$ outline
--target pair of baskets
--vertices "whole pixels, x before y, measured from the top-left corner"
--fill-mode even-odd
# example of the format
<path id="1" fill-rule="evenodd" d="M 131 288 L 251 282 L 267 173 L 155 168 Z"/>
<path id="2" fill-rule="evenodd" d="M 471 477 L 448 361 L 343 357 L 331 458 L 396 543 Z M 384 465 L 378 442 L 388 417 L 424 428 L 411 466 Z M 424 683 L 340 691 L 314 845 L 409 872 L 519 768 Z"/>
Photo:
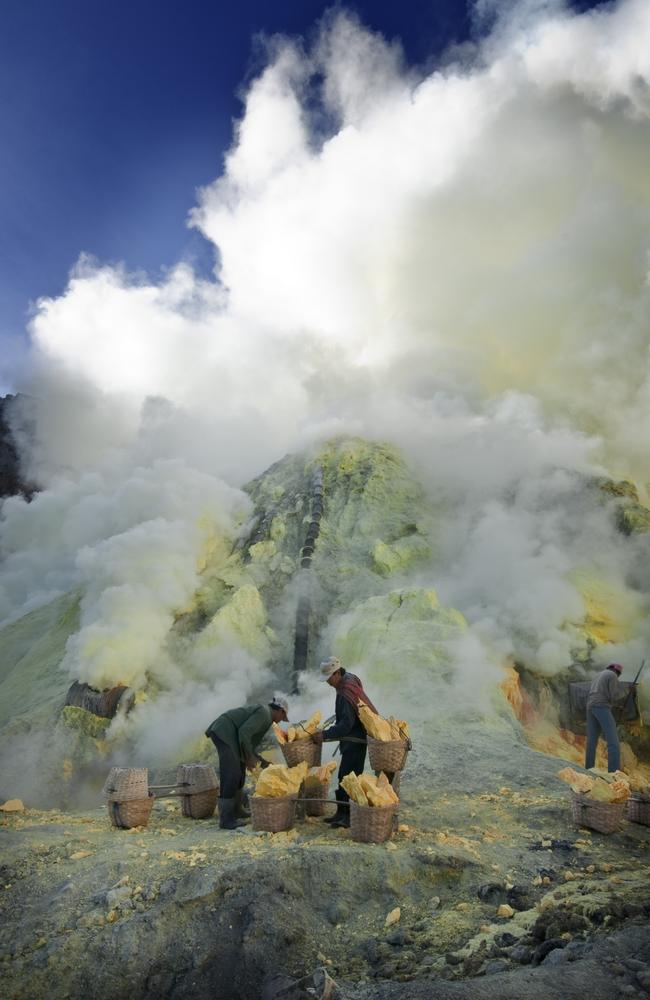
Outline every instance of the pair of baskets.
<path id="1" fill-rule="evenodd" d="M 107 799 L 108 814 L 112 827 L 126 829 L 147 825 L 153 808 L 154 797 L 148 788 L 148 768 L 124 768 L 114 767 L 110 771 L 103 788 L 103 792 Z"/>
<path id="2" fill-rule="evenodd" d="M 572 817 L 577 826 L 587 827 L 603 834 L 610 834 L 618 831 L 625 816 L 626 808 L 626 803 L 609 803 L 590 800 L 588 796 L 582 793 L 572 792 L 571 805 Z"/>
<path id="3" fill-rule="evenodd" d="M 109 819 L 114 827 L 125 829 L 147 825 L 152 811 L 155 796 L 149 789 L 148 768 L 124 768 L 114 767 L 110 771 L 103 788 L 108 804 Z M 181 795 L 183 816 L 194 819 L 210 818 L 215 812 L 219 791 L 219 785 L 215 769 L 211 765 L 192 764 L 179 766 L 175 786 L 161 786 L 179 788 Z"/>
<path id="4" fill-rule="evenodd" d="M 368 736 L 367 742 L 370 764 L 373 770 L 388 773 L 395 773 L 404 769 L 410 745 L 409 741 L 405 740 L 381 741 Z M 310 736 L 287 743 L 281 744 L 281 749 L 287 765 L 294 766 L 304 761 L 311 767 L 321 765 L 322 745 L 314 743 Z"/>

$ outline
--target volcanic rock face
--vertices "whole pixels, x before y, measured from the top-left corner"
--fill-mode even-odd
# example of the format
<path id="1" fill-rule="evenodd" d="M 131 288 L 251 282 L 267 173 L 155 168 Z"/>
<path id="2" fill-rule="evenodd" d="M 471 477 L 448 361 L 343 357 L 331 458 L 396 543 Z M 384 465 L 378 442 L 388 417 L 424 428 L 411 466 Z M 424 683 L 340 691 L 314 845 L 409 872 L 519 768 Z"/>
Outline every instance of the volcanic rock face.
<path id="1" fill-rule="evenodd" d="M 19 494 L 29 497 L 34 493 L 34 485 L 26 482 L 21 475 L 18 451 L 11 426 L 11 411 L 19 398 L 15 396 L 10 395 L 0 398 L 0 498 L 13 496 Z"/>
<path id="2" fill-rule="evenodd" d="M 307 454 L 287 456 L 246 487 L 253 508 L 235 539 L 212 535 L 201 560 L 200 584 L 188 606 L 177 609 L 176 620 L 145 673 L 132 678 L 128 643 L 120 638 L 119 621 L 97 622 L 85 639 L 79 616 L 85 595 L 72 592 L 2 629 L 0 757 L 6 784 L 0 789 L 7 796 L 22 795 L 36 805 L 68 802 L 100 785 L 110 763 L 131 760 L 169 771 L 181 761 L 211 759 L 212 748 L 201 735 L 213 717 L 234 703 L 267 697 L 270 687 L 292 689 L 297 608 L 302 608 L 308 627 L 307 663 L 312 665 L 334 651 L 352 671 L 359 672 L 379 710 L 409 719 L 414 727 L 421 766 L 460 766 L 470 785 L 480 787 L 481 776 L 473 773 L 496 750 L 505 757 L 520 752 L 527 723 L 534 720 L 533 746 L 576 759 L 583 749 L 562 739 L 558 705 L 569 674 L 534 683 L 535 705 L 527 717 L 517 679 L 507 689 L 513 663 L 481 643 L 459 610 L 443 606 L 433 585 L 440 570 L 438 552 L 447 514 L 435 510 L 411 468 L 395 447 L 356 439 L 333 440 Z M 106 647 L 125 648 L 114 671 L 95 685 L 102 690 L 130 684 L 135 690 L 135 704 L 128 717 L 85 722 L 87 703 L 62 709 L 72 678 L 59 668 L 71 650 L 97 649 L 104 635 Z M 626 628 L 627 606 L 587 568 L 576 576 L 575 585 L 585 593 L 586 619 L 565 624 L 567 643 L 575 650 L 571 679 L 583 679 L 594 648 L 602 641 L 620 641 Z M 327 716 L 332 709 L 328 694 L 308 669 L 294 698 L 295 718 L 320 706 Z M 535 678 L 534 665 L 517 664 L 520 675 Z M 306 537 L 310 538 L 309 567 L 303 567 Z M 111 612 L 110 587 L 101 606 Z M 617 491 L 615 504 L 633 500 Z"/>

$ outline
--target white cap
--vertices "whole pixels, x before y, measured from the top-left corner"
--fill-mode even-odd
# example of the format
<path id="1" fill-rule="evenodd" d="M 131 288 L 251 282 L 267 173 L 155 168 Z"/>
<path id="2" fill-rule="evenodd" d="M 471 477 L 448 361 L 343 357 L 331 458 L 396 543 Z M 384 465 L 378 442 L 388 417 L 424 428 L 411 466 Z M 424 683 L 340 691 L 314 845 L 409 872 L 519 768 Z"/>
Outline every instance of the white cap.
<path id="1" fill-rule="evenodd" d="M 277 694 L 274 694 L 269 703 L 271 707 L 284 711 L 285 715 L 285 719 L 289 720 L 288 719 L 288 703 L 287 699 Z"/>
<path id="2" fill-rule="evenodd" d="M 332 676 L 332 674 L 341 669 L 341 661 L 336 657 L 331 657 L 326 660 L 321 662 L 320 669 L 321 678 L 326 681 Z"/>

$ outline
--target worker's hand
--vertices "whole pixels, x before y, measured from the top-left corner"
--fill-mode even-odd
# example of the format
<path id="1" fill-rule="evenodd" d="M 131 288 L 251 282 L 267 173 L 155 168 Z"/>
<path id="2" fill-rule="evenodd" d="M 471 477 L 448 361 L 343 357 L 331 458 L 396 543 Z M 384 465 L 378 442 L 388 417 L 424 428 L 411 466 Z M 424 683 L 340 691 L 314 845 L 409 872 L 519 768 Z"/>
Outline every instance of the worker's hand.
<path id="1" fill-rule="evenodd" d="M 312 740 L 315 744 L 319 745 L 323 743 L 323 731 L 317 731 L 313 733 L 312 732 L 311 737 Z"/>
<path id="2" fill-rule="evenodd" d="M 245 759 L 245 766 L 247 770 L 252 772 L 256 767 L 258 762 L 256 758 L 252 756 L 247 756 Z"/>

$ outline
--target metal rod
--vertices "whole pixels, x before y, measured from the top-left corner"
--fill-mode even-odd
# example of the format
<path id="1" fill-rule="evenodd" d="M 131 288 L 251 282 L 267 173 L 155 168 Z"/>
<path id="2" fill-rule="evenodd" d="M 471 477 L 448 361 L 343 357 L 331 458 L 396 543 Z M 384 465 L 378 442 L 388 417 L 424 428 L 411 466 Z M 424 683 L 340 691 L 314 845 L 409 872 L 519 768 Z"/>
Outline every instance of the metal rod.
<path id="1" fill-rule="evenodd" d="M 629 702 L 634 693 L 635 685 L 636 685 L 645 665 L 645 658 L 644 658 L 634 680 L 631 685 L 625 700 L 620 708 L 619 722 L 624 723 L 624 716 Z"/>

